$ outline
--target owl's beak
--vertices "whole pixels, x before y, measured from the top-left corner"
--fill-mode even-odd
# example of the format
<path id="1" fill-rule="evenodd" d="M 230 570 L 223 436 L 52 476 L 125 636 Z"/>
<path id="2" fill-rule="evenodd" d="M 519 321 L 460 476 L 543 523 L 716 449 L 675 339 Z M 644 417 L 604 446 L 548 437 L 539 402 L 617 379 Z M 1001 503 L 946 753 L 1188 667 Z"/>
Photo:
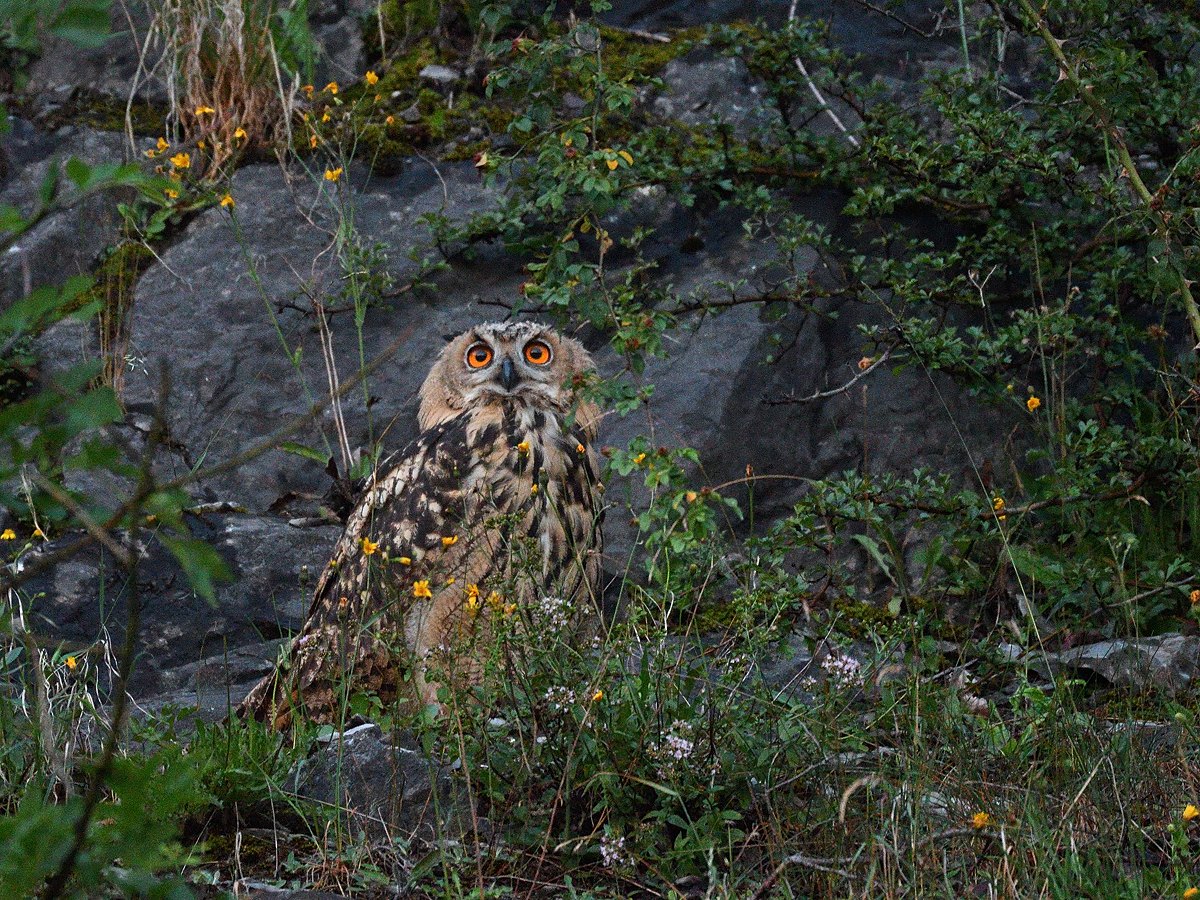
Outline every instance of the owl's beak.
<path id="1" fill-rule="evenodd" d="M 510 358 L 506 356 L 501 363 L 500 372 L 500 383 L 506 390 L 511 391 L 517 384 L 519 379 L 515 367 Z"/>

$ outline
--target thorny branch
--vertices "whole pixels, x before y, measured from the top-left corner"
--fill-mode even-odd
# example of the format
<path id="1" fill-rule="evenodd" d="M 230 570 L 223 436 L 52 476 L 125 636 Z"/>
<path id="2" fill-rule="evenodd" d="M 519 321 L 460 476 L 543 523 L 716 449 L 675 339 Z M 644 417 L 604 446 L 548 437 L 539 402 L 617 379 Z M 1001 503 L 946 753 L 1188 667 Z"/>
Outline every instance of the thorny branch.
<path id="1" fill-rule="evenodd" d="M 775 398 L 763 398 L 762 403 L 769 406 L 779 405 L 802 404 L 835 396 L 845 392 L 871 373 L 889 359 L 891 354 L 891 348 L 888 348 L 881 356 L 862 369 L 847 382 L 840 386 L 826 391 L 819 391 L 804 397 L 797 397 L 793 395 L 786 395 Z"/>
<path id="2" fill-rule="evenodd" d="M 1168 268 L 1174 278 L 1197 343 L 1194 350 L 1200 350 L 1200 311 L 1187 278 L 1176 256 L 1167 218 L 1159 207 L 1161 200 L 1151 193 L 1138 171 L 1121 130 L 1112 120 L 1107 109 L 1096 96 L 1093 85 L 1084 82 L 1080 74 L 1081 66 L 1067 57 L 1062 48 L 1063 42 L 1054 37 L 1042 15 L 1034 9 L 1029 0 L 1018 0 L 1018 4 L 1055 59 L 1060 79 L 1068 82 L 1091 111 L 1114 146 L 1132 188 L 1153 221 L 1156 233 L 1163 245 Z"/>

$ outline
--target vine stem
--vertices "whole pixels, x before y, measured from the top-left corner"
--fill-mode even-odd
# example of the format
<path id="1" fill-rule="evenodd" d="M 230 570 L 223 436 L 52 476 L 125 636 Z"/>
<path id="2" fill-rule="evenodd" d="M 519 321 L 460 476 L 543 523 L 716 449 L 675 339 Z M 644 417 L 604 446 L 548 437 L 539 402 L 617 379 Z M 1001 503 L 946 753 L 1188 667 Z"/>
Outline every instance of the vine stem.
<path id="1" fill-rule="evenodd" d="M 1168 266 L 1175 279 L 1190 324 L 1197 343 L 1193 350 L 1200 350 L 1200 311 L 1185 273 L 1175 258 L 1167 219 L 1155 204 L 1155 197 L 1143 180 L 1133 160 L 1121 130 L 1110 117 L 1107 109 L 1095 95 L 1093 85 L 1084 83 L 1079 74 L 1079 67 L 1073 64 L 1062 49 L 1063 42 L 1053 36 L 1043 16 L 1036 11 L 1029 0 L 1016 0 L 1057 63 L 1060 80 L 1067 80 L 1081 99 L 1093 113 L 1114 145 L 1125 172 L 1134 191 L 1153 220 L 1158 237 L 1163 242 Z"/>

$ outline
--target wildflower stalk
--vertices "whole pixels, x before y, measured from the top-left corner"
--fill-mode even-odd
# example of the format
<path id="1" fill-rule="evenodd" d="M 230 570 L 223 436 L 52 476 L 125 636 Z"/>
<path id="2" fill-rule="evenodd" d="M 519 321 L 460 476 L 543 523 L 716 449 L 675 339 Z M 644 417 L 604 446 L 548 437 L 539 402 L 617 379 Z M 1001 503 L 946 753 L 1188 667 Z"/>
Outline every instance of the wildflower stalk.
<path id="1" fill-rule="evenodd" d="M 1197 342 L 1195 349 L 1200 349 L 1200 311 L 1185 274 L 1175 257 L 1168 223 L 1161 210 L 1156 208 L 1154 195 L 1148 188 L 1137 169 L 1121 130 L 1111 119 L 1106 108 L 1095 95 L 1093 86 L 1083 82 L 1079 75 L 1078 68 L 1064 53 L 1061 42 L 1053 36 L 1044 18 L 1034 8 L 1028 0 L 1016 0 L 1055 59 L 1062 79 L 1067 80 L 1080 98 L 1096 117 L 1106 134 L 1113 142 L 1122 165 L 1137 196 L 1153 220 L 1157 235 L 1164 245 L 1168 267 L 1175 281 L 1184 305 L 1185 311 Z"/>

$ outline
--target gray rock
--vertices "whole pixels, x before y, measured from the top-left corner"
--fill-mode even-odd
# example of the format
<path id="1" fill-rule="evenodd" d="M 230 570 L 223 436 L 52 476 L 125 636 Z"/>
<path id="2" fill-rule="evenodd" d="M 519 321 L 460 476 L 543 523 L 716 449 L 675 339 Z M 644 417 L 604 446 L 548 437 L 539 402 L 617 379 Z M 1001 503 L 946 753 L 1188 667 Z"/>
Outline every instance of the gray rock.
<path id="1" fill-rule="evenodd" d="M 143 624 L 133 682 L 135 697 L 171 694 L 158 700 L 183 705 L 197 704 L 212 713 L 222 712 L 230 695 L 236 703 L 247 684 L 265 672 L 275 653 L 263 643 L 281 638 L 300 628 L 316 577 L 326 564 L 339 528 L 295 529 L 271 517 L 217 516 L 208 521 L 192 518 L 192 533 L 207 540 L 225 558 L 234 576 L 231 582 L 218 585 L 215 606 L 193 593 L 175 560 L 157 541 L 147 540 L 136 584 L 143 600 Z M 93 550 L 77 555 L 27 586 L 32 631 L 87 647 L 106 634 L 114 655 L 123 639 L 130 583 L 109 557 Z"/>
<path id="2" fill-rule="evenodd" d="M 1187 692 L 1200 674 L 1200 637 L 1177 634 L 1166 634 L 1144 638 L 1106 641 L 1072 648 L 1065 651 L 1032 655 L 1031 662 L 1051 676 L 1066 674 L 1080 670 L 1096 674 L 1112 685 L 1142 691 L 1157 689 L 1172 697 Z"/>
<path id="3" fill-rule="evenodd" d="M 457 70 L 440 64 L 430 64 L 421 69 L 419 73 L 419 78 L 440 90 L 448 90 L 463 79 L 463 74 Z"/>
<path id="4" fill-rule="evenodd" d="M 448 768 L 429 761 L 411 732 L 386 737 L 377 725 L 366 724 L 335 735 L 323 743 L 289 775 L 288 787 L 299 796 L 336 808 L 350 827 L 374 839 L 391 842 L 415 838 L 432 839 L 445 833 L 464 834 L 465 798 L 458 796 Z"/>
<path id="5" fill-rule="evenodd" d="M 139 60 L 154 13 L 144 0 L 111 5 L 111 36 L 100 47 L 82 48 L 62 38 L 46 36 L 40 57 L 30 66 L 27 92 L 36 96 L 64 92 L 68 95 L 78 87 L 123 99 L 133 90 L 138 99 L 164 103 L 167 98 L 166 83 L 157 75 L 163 71 L 159 58 L 162 51 L 157 47 L 150 47 L 150 54 L 139 71 Z"/>
<path id="6" fill-rule="evenodd" d="M 121 222 L 111 197 L 95 196 L 82 202 L 53 213 L 25 234 L 0 257 L 0 307 L 26 294 L 30 289 L 45 285 L 59 285 L 72 275 L 90 274 L 100 252 L 117 241 Z M 51 140 L 43 139 L 27 124 L 0 138 L 5 154 L 20 163 L 0 190 L 0 205 L 13 205 L 27 215 L 37 209 L 39 188 L 52 166 L 62 166 L 69 158 L 76 157 L 90 164 L 124 161 L 128 152 L 123 136 L 84 128 L 63 129 Z M 64 175 L 60 187 L 63 198 L 70 198 L 73 187 Z"/>
<path id="7" fill-rule="evenodd" d="M 814 657 L 808 648 L 809 641 L 804 634 L 791 633 L 778 643 L 773 653 L 758 660 L 757 664 L 760 676 L 765 684 L 782 696 L 806 699 L 812 695 L 802 690 L 802 683 L 817 673 Z"/>
<path id="8" fill-rule="evenodd" d="M 314 84 L 323 84 L 334 80 L 352 84 L 362 78 L 367 66 L 362 20 L 356 16 L 347 16 L 322 24 L 314 24 L 312 32 L 318 51 L 318 60 L 314 75 Z"/>
<path id="9" fill-rule="evenodd" d="M 783 123 L 780 115 L 769 103 L 767 92 L 761 82 L 752 78 L 741 60 L 716 56 L 712 51 L 697 51 L 669 62 L 661 75 L 665 89 L 651 98 L 650 107 L 656 115 L 694 127 L 716 123 L 729 126 L 731 135 L 741 142 L 760 136 Z"/>

